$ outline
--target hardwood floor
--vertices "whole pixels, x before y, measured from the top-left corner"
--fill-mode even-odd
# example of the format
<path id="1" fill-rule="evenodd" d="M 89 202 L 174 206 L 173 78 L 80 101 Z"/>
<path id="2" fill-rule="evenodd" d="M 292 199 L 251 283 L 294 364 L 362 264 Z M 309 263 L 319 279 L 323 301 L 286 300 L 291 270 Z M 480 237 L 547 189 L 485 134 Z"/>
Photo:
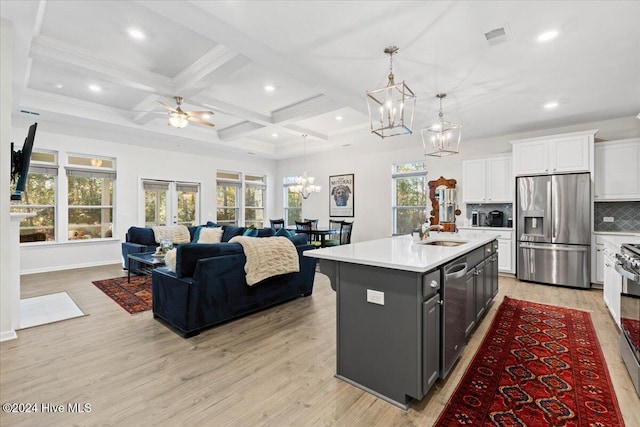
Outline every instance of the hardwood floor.
<path id="1" fill-rule="evenodd" d="M 64 405 L 65 413 L 0 414 L 0 424 L 4 426 L 95 425 L 204 425 L 229 426 L 286 425 L 429 426 L 434 423 L 462 376 L 504 296 L 590 311 L 592 316 L 626 425 L 640 426 L 640 402 L 618 352 L 618 333 L 603 304 L 601 290 L 580 291 L 557 287 L 527 284 L 505 277 L 500 277 L 500 292 L 485 318 L 472 336 L 461 358 L 446 381 L 439 381 L 429 395 L 406 412 L 335 378 L 335 295 L 326 276 L 317 273 L 313 295 L 216 327 L 190 339 L 184 339 L 153 318 L 150 311 L 131 316 L 94 286 L 90 281 L 126 275 L 118 265 L 22 276 L 22 299 L 66 290 L 88 316 L 18 331 L 18 339 L 0 344 L 0 393 L 2 402 L 43 403 Z M 90 413 L 68 413 L 67 403 L 90 404 Z"/>

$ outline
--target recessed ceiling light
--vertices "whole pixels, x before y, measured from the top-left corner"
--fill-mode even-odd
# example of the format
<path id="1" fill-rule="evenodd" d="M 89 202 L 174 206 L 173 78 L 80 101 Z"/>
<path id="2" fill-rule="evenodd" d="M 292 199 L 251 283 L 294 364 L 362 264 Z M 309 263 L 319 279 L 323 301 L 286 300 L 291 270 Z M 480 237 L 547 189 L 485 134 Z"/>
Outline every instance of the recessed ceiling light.
<path id="1" fill-rule="evenodd" d="M 555 108 L 558 107 L 559 103 L 556 101 L 549 101 L 543 105 L 543 108 L 547 110 L 550 110 Z"/>
<path id="2" fill-rule="evenodd" d="M 272 133 L 272 135 L 270 135 L 274 138 L 277 138 L 278 137 L 278 133 Z"/>
<path id="3" fill-rule="evenodd" d="M 275 89 L 276 88 L 272 85 L 265 85 L 264 88 L 265 91 L 268 92 L 273 92 Z"/>
<path id="4" fill-rule="evenodd" d="M 92 84 L 88 86 L 91 91 L 96 92 L 101 92 L 102 90 L 103 89 L 99 86 L 95 84 Z"/>
<path id="5" fill-rule="evenodd" d="M 337 116 L 334 118 L 338 121 L 342 121 L 343 119 L 343 117 L 341 116 Z"/>
<path id="6" fill-rule="evenodd" d="M 558 36 L 558 31 L 554 30 L 552 30 L 540 34 L 537 39 L 540 42 L 544 42 L 549 41 L 553 39 Z"/>
<path id="7" fill-rule="evenodd" d="M 142 40 L 146 39 L 146 35 L 140 30 L 136 28 L 129 28 L 127 31 L 130 37 L 137 40 Z"/>
<path id="8" fill-rule="evenodd" d="M 64 85 L 60 83 L 56 83 L 52 85 L 52 86 L 57 89 L 61 89 L 65 86 Z"/>

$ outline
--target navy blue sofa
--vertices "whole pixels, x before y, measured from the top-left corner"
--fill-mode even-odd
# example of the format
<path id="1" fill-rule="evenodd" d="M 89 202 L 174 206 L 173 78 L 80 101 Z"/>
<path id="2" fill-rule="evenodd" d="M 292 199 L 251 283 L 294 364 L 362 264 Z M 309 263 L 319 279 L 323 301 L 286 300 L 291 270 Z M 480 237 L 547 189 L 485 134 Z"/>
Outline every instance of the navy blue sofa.
<path id="1" fill-rule="evenodd" d="M 203 329 L 303 296 L 308 296 L 312 294 L 316 263 L 316 259 L 303 256 L 303 251 L 314 248 L 307 243 L 306 236 L 301 234 L 291 238 L 298 252 L 300 265 L 300 271 L 266 279 L 252 286 L 247 285 L 244 268 L 246 260 L 242 247 L 239 243 L 192 244 L 178 245 L 176 255 L 176 272 L 171 272 L 166 267 L 155 269 L 152 274 L 152 306 L 154 318 L 160 319 L 182 334 L 185 338 L 199 334 Z"/>
<path id="2" fill-rule="evenodd" d="M 155 240 L 155 236 L 152 227 L 136 227 L 134 226 L 129 228 L 125 236 L 125 242 L 122 243 L 122 248 L 123 268 L 127 270 L 130 269 L 133 274 L 138 273 L 140 264 L 136 261 L 129 261 L 128 254 L 154 252 L 159 245 Z M 224 231 L 222 242 L 228 242 L 233 236 L 242 235 L 246 229 L 245 227 L 228 226 L 226 225 L 222 227 Z M 275 231 L 271 228 L 258 229 L 258 237 L 269 237 L 274 235 Z M 213 223 L 209 222 L 201 226 L 188 226 L 191 240 L 193 240 L 194 235 L 198 227 L 213 226 Z"/>

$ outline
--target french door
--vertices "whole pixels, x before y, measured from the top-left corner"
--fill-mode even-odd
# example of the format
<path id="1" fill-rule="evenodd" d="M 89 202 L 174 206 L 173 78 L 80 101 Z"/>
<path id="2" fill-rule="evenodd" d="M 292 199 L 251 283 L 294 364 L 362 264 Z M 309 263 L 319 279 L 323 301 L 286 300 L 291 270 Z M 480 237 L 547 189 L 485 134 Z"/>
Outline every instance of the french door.
<path id="1" fill-rule="evenodd" d="M 166 225 L 177 225 L 179 224 L 187 226 L 195 225 L 199 223 L 200 200 L 199 201 L 200 183 L 142 179 L 144 211 L 144 220 L 145 226 Z"/>

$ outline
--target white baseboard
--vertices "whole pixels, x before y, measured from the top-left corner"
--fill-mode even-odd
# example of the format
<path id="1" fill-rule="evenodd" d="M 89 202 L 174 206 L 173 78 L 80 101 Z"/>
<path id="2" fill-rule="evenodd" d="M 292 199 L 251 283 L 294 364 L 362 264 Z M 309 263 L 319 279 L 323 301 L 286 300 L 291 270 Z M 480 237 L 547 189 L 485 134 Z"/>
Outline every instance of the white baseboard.
<path id="1" fill-rule="evenodd" d="M 100 266 L 116 264 L 122 266 L 122 262 L 121 258 L 117 258 L 119 259 L 95 262 L 80 264 L 72 264 L 41 268 L 25 270 L 21 270 L 21 275 L 24 275 L 49 272 L 66 270 L 84 268 Z"/>
<path id="2" fill-rule="evenodd" d="M 9 331 L 1 332 L 0 335 L 0 342 L 2 342 L 10 340 L 17 339 L 17 335 L 15 331 L 13 330 Z"/>

